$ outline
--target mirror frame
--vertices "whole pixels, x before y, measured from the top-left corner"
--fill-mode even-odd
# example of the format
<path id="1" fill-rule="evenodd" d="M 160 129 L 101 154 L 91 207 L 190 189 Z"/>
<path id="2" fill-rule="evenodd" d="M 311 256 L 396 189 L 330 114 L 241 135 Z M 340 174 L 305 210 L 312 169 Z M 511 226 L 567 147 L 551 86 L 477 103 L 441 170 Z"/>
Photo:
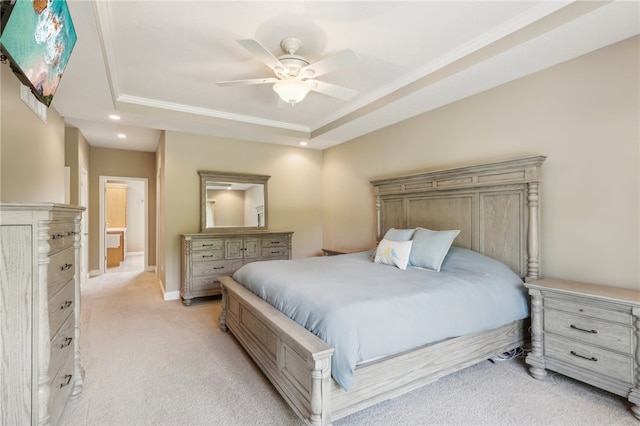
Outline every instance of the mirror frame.
<path id="1" fill-rule="evenodd" d="M 240 173 L 213 171 L 199 170 L 198 173 L 200 177 L 200 202 L 201 206 L 200 213 L 200 233 L 227 232 L 250 231 L 261 230 L 268 230 L 268 188 L 267 183 L 270 177 L 266 175 L 257 175 Z M 262 184 L 264 195 L 264 226 L 227 226 L 206 228 L 206 187 L 208 181 L 215 181 Z"/>

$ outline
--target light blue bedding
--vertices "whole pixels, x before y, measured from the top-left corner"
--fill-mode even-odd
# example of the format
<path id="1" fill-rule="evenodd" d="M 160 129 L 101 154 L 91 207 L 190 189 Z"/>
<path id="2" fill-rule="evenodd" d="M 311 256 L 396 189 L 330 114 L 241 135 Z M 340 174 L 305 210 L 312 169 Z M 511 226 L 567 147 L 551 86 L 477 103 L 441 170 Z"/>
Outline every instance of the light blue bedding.
<path id="1" fill-rule="evenodd" d="M 347 390 L 351 389 L 356 365 L 377 358 L 394 354 L 447 338 L 493 329 L 528 316 L 528 299 L 521 279 L 504 264 L 471 250 L 452 247 L 445 259 L 440 272 L 411 267 L 402 271 L 394 266 L 372 263 L 369 252 L 293 260 L 279 260 L 250 263 L 239 269 L 233 276 L 235 280 L 335 348 L 332 360 L 332 374 L 337 383 Z"/>

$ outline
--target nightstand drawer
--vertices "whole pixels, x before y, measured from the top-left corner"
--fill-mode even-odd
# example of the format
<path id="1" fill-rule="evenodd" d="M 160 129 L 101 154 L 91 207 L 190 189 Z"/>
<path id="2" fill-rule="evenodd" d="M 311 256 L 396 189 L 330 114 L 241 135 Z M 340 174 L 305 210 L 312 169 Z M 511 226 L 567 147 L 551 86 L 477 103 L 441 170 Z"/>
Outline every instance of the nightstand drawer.
<path id="1" fill-rule="evenodd" d="M 550 332 L 604 348 L 613 350 L 627 354 L 632 354 L 632 328 L 621 325 L 615 324 L 584 316 L 576 315 L 550 309 L 545 309 L 544 316 L 544 328 L 545 332 Z"/>
<path id="2" fill-rule="evenodd" d="M 601 375 L 625 382 L 633 385 L 629 380 L 633 375 L 633 371 L 634 365 L 632 357 L 623 355 L 588 345 L 568 340 L 549 334 L 545 334 L 544 353 L 546 357 L 553 358 L 583 368 Z"/>
<path id="3" fill-rule="evenodd" d="M 619 311 L 612 309 L 607 309 L 591 306 L 587 304 L 548 297 L 549 298 L 545 298 L 544 308 L 552 308 L 554 309 L 596 318 L 628 325 L 632 325 L 632 320 L 629 307 L 622 307 L 611 304 L 611 308 L 618 307 Z"/>

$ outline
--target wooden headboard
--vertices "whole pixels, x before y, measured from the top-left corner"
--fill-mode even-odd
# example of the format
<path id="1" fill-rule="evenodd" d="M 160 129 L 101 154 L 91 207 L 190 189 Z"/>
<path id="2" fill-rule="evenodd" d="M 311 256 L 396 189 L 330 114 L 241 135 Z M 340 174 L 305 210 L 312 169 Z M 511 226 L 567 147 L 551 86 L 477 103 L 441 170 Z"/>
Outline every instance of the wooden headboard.
<path id="1" fill-rule="evenodd" d="M 379 241 L 389 228 L 411 228 L 420 227 L 436 230 L 457 229 L 461 231 L 452 245 L 474 250 L 502 261 L 527 281 L 533 281 L 540 278 L 540 264 L 539 249 L 540 245 L 539 228 L 540 219 L 539 200 L 540 169 L 546 156 L 532 156 L 524 158 L 429 172 L 387 179 L 372 181 L 376 193 L 377 235 Z"/>

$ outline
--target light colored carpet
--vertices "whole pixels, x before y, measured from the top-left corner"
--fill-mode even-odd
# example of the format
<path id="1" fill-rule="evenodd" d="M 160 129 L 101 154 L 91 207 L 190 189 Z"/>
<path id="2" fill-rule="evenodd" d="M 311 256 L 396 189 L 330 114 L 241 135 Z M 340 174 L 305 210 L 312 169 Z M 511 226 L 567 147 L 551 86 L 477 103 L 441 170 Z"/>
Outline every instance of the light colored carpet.
<path id="1" fill-rule="evenodd" d="M 163 301 L 155 274 L 148 272 L 113 272 L 90 279 L 83 288 L 81 334 L 82 364 L 86 372 L 83 394 L 69 402 L 61 420 L 61 425 L 297 425 L 301 423 L 231 335 L 219 331 L 220 300 L 213 298 L 197 300 L 188 308 L 179 301 Z M 499 363 L 483 362 L 405 395 L 383 403 L 338 421 L 336 425 L 637 425 L 625 399 L 553 373 L 543 381 L 532 379 L 520 358 Z"/>

